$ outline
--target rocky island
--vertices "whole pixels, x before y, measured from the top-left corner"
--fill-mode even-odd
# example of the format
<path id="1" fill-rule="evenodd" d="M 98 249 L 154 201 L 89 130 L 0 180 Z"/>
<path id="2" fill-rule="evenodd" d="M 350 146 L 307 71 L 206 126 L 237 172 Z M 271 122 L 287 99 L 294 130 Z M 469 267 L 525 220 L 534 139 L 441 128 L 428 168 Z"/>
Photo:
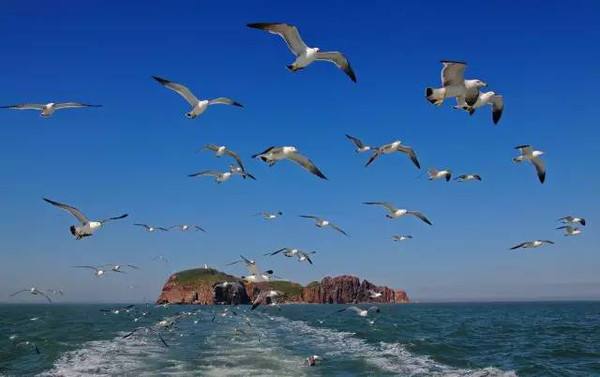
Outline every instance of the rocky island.
<path id="1" fill-rule="evenodd" d="M 314 281 L 305 286 L 289 281 L 273 281 L 258 283 L 246 283 L 241 278 L 221 272 L 211 268 L 196 268 L 175 273 L 168 278 L 157 301 L 158 304 L 198 304 L 203 305 L 222 304 L 226 305 L 249 304 L 263 289 L 274 289 L 283 293 L 281 303 L 346 304 L 355 303 L 409 303 L 408 294 L 402 290 L 397 290 L 384 286 L 378 286 L 366 280 L 360 280 L 357 276 L 344 275 L 333 277 L 325 277 L 320 282 Z M 382 293 L 377 297 L 372 297 L 371 291 Z"/>

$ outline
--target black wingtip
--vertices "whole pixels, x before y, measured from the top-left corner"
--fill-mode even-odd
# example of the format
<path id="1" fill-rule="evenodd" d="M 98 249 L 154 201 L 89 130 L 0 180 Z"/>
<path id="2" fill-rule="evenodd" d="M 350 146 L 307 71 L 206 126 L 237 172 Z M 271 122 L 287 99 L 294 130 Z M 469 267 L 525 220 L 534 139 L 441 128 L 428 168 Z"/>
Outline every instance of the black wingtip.
<path id="1" fill-rule="evenodd" d="M 165 84 L 170 82 L 170 81 L 160 77 L 156 76 L 152 76 L 153 80 L 154 79 L 161 84 Z"/>

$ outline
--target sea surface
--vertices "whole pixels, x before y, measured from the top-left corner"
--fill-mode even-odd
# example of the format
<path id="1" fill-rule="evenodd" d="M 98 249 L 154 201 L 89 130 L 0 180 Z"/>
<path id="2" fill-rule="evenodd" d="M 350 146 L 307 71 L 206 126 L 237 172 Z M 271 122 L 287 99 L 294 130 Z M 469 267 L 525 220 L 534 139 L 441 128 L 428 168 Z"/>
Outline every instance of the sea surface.
<path id="1" fill-rule="evenodd" d="M 252 312 L 247 306 L 232 307 L 216 306 L 167 306 L 141 305 L 113 312 L 103 310 L 118 308 L 123 305 L 82 305 L 78 304 L 0 305 L 0 376 L 369 376 L 600 376 L 600 302 L 558 303 L 482 303 L 379 305 L 380 313 L 370 312 L 366 319 L 350 311 L 337 312 L 343 305 L 289 305 L 261 307 Z M 318 354 L 322 359 L 315 367 L 306 366 L 305 357 Z M 136 328 L 140 329 L 128 338 L 122 338 Z M 166 328 L 157 323 L 166 318 Z M 170 327 L 168 319 L 176 319 Z"/>

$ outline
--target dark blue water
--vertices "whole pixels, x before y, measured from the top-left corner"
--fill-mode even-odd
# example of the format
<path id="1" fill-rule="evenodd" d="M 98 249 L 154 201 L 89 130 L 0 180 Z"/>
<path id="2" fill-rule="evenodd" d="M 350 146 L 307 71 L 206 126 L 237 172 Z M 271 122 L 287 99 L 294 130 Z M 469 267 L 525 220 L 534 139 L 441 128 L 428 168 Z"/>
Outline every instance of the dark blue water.
<path id="1" fill-rule="evenodd" d="M 576 303 L 509 303 L 380 305 L 381 313 L 370 313 L 365 319 L 351 312 L 336 313 L 338 305 L 289 305 L 261 308 L 251 313 L 248 307 L 235 308 L 237 315 L 222 315 L 225 307 L 171 306 L 167 308 L 139 305 L 128 312 L 121 310 L 118 314 L 99 311 L 111 305 L 0 305 L 0 376 L 44 375 L 48 376 L 139 375 L 258 376 L 528 376 L 600 376 L 600 303 Z M 314 368 L 303 364 L 306 357 L 314 354 L 322 356 L 321 362 Z M 174 325 L 165 328 L 158 325 L 159 320 L 175 318 Z M 127 339 L 122 338 L 127 332 L 146 325 L 150 330 L 142 329 Z M 158 335 L 162 337 L 169 347 L 165 347 Z"/>

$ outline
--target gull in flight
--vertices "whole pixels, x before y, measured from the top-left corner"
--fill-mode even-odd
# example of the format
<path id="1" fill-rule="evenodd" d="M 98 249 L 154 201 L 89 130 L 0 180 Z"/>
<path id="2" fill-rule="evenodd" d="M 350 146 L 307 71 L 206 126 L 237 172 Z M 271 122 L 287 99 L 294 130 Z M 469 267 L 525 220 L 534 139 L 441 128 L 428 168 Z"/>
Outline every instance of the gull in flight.
<path id="1" fill-rule="evenodd" d="M 520 163 L 524 161 L 528 161 L 532 163 L 536 170 L 540 183 L 544 183 L 546 174 L 544 163 L 539 157 L 545 153 L 543 151 L 535 150 L 532 146 L 528 145 L 521 145 L 514 148 L 519 150 L 521 154 L 513 159 L 513 162 Z"/>
<path id="2" fill-rule="evenodd" d="M 329 221 L 330 220 L 323 219 L 319 217 L 310 215 L 300 215 L 300 217 L 314 220 L 315 224 L 316 227 L 321 228 L 329 227 L 333 229 L 346 236 L 348 236 L 348 234 L 343 230 L 335 224 Z"/>
<path id="3" fill-rule="evenodd" d="M 229 168 L 229 172 L 230 172 L 235 175 L 236 174 L 240 175 L 243 179 L 250 178 L 255 181 L 257 179 L 251 174 L 246 171 L 243 167 L 238 164 L 230 164 Z"/>
<path id="4" fill-rule="evenodd" d="M 586 220 L 584 218 L 572 216 L 569 215 L 561 218 L 558 220 L 565 224 L 580 224 L 583 226 L 587 225 L 586 224 Z"/>
<path id="5" fill-rule="evenodd" d="M 81 225 L 79 226 L 71 225 L 70 230 L 71 234 L 78 240 L 83 239 L 81 238 L 92 236 L 94 232 L 101 228 L 104 224 L 110 221 L 122 219 L 128 216 L 128 214 L 124 214 L 120 216 L 114 217 L 109 218 L 101 220 L 91 221 L 81 212 L 77 208 L 64 204 L 45 198 L 43 200 L 55 206 L 65 210 L 72 214 L 79 221 Z"/>
<path id="6" fill-rule="evenodd" d="M 562 226 L 555 229 L 564 229 L 564 235 L 567 236 L 573 236 L 578 235 L 582 233 L 582 230 L 573 226 L 569 225 L 565 226 Z"/>
<path id="7" fill-rule="evenodd" d="M 263 219 L 268 220 L 273 220 L 283 215 L 283 212 L 280 211 L 276 212 L 261 212 L 256 215 L 259 216 L 263 217 Z"/>
<path id="8" fill-rule="evenodd" d="M 214 170 L 204 170 L 206 171 L 202 171 L 188 175 L 188 177 L 213 177 L 216 183 L 220 184 L 230 179 L 233 175 L 234 174 L 230 171 L 225 171 L 225 172 Z"/>
<path id="9" fill-rule="evenodd" d="M 287 257 L 297 257 L 299 262 L 307 261 L 308 263 L 313 264 L 312 260 L 310 259 L 310 255 L 316 254 L 316 251 L 309 252 L 305 252 L 301 250 L 294 248 L 282 248 L 280 249 L 263 255 L 272 255 L 270 256 L 276 255 L 280 253 Z"/>
<path id="10" fill-rule="evenodd" d="M 510 250 L 513 250 L 521 248 L 537 248 L 542 246 L 545 244 L 554 244 L 554 242 L 547 240 L 533 240 L 535 241 L 530 241 L 521 243 L 510 248 Z"/>
<path id="11" fill-rule="evenodd" d="M 451 171 L 447 169 L 443 170 L 438 170 L 434 168 L 428 170 L 428 179 L 430 180 L 445 179 L 447 183 L 449 181 L 450 181 L 452 175 Z"/>
<path id="12" fill-rule="evenodd" d="M 252 158 L 259 158 L 270 166 L 274 165 L 281 160 L 288 159 L 296 163 L 313 174 L 323 179 L 328 179 L 317 167 L 311 160 L 299 153 L 296 147 L 292 146 L 287 146 L 277 147 L 273 146 L 260 153 L 253 155 Z"/>
<path id="13" fill-rule="evenodd" d="M 243 256 L 240 255 L 242 261 L 245 263 L 246 267 L 250 273 L 250 275 L 241 277 L 243 281 L 249 282 L 253 282 L 253 283 L 269 281 L 272 279 L 273 271 L 271 270 L 265 271 L 264 273 L 260 271 L 255 261 L 249 260 Z"/>
<path id="14" fill-rule="evenodd" d="M 203 228 L 197 225 L 181 224 L 179 225 L 175 225 L 168 228 L 168 229 L 172 229 L 176 228 L 181 231 L 184 232 L 193 230 L 194 231 L 198 231 L 207 232 Z"/>
<path id="15" fill-rule="evenodd" d="M 480 175 L 476 174 L 464 174 L 455 178 L 456 181 L 459 182 L 471 181 L 473 180 L 482 181 L 482 179 Z"/>
<path id="16" fill-rule="evenodd" d="M 387 218 L 392 219 L 398 218 L 405 215 L 410 215 L 414 216 L 418 218 L 427 224 L 432 225 L 428 218 L 422 213 L 417 211 L 410 211 L 406 209 L 400 209 L 396 207 L 392 204 L 387 202 L 365 202 L 362 204 L 371 205 L 378 205 L 383 207 L 390 213 L 385 215 Z"/>
<path id="17" fill-rule="evenodd" d="M 0 108 L 5 108 L 19 110 L 36 110 L 41 112 L 39 115 L 46 118 L 52 116 L 56 110 L 75 108 L 96 107 L 101 107 L 101 105 L 93 105 L 75 102 L 54 103 L 50 103 L 44 104 L 28 103 L 5 106 L 0 106 Z"/>
<path id="18" fill-rule="evenodd" d="M 463 62 L 449 61 L 440 61 L 443 65 L 441 73 L 442 88 L 426 88 L 426 99 L 436 106 L 441 106 L 446 98 L 457 97 L 459 103 L 465 102 L 469 106 L 474 106 L 479 96 L 480 88 L 488 86 L 485 82 L 477 79 L 473 80 L 464 80 L 464 74 L 467 64 Z"/>
<path id="19" fill-rule="evenodd" d="M 393 237 L 392 235 L 392 240 L 397 242 L 400 241 L 408 240 L 413 238 L 413 236 L 409 235 L 394 235 Z"/>
<path id="20" fill-rule="evenodd" d="M 409 146 L 403 145 L 400 140 L 396 140 L 391 143 L 387 144 L 381 146 L 376 148 L 371 156 L 367 162 L 365 166 L 369 166 L 375 159 L 382 155 L 389 154 L 397 152 L 401 152 L 407 154 L 415 166 L 420 170 L 420 164 L 417 158 L 415 151 Z"/>
<path id="21" fill-rule="evenodd" d="M 33 287 L 28 289 L 23 289 L 13 293 L 9 296 L 13 297 L 22 293 L 28 293 L 32 295 L 45 297 L 49 303 L 52 303 L 52 301 L 48 295 L 38 288 Z"/>
<path id="22" fill-rule="evenodd" d="M 373 290 L 369 290 L 370 298 L 378 298 L 382 296 L 383 294 L 382 292 L 378 292 Z"/>
<path id="23" fill-rule="evenodd" d="M 357 153 L 361 153 L 369 151 L 376 148 L 364 144 L 361 140 L 357 138 L 350 135 L 346 134 L 346 136 L 352 143 L 356 148 L 355 151 Z"/>
<path id="24" fill-rule="evenodd" d="M 186 86 L 155 76 L 152 77 L 163 86 L 174 91 L 183 97 L 192 107 L 190 111 L 185 114 L 187 118 L 193 119 L 205 112 L 209 105 L 223 104 L 224 105 L 231 105 L 239 107 L 243 107 L 241 104 L 227 97 L 220 97 L 208 100 L 199 100 Z"/>
<path id="25" fill-rule="evenodd" d="M 163 227 L 159 227 L 151 225 L 145 224 L 137 223 L 132 225 L 137 226 L 144 227 L 147 232 L 163 231 L 167 231 L 169 230 Z"/>
<path id="26" fill-rule="evenodd" d="M 356 77 L 347 58 L 342 53 L 337 51 L 321 52 L 319 48 L 312 48 L 307 46 L 302 39 L 297 28 L 293 25 L 282 23 L 252 23 L 247 25 L 248 27 L 266 31 L 273 34 L 279 35 L 286 43 L 292 53 L 296 56 L 296 60 L 291 64 L 286 67 L 293 72 L 303 69 L 315 61 L 326 61 L 334 64 L 340 69 L 345 72 L 352 81 L 356 83 Z"/>
<path id="27" fill-rule="evenodd" d="M 94 270 L 94 275 L 97 277 L 101 277 L 105 275 L 107 271 L 101 266 L 99 267 L 84 265 L 80 266 L 73 266 L 73 268 L 81 268 Z M 117 270 L 114 272 L 124 273 L 123 271 Z M 113 271 L 115 270 L 110 270 Z"/>
<path id="28" fill-rule="evenodd" d="M 223 145 L 206 144 L 203 149 L 209 150 L 215 153 L 215 157 L 222 157 L 224 154 L 234 159 L 240 169 L 239 168 L 239 172 L 242 172 L 246 174 L 241 174 L 243 178 L 249 177 L 255 179 L 253 176 L 247 173 L 244 167 L 241 159 L 238 154 Z M 238 169 L 233 169 L 236 170 Z"/>
<path id="29" fill-rule="evenodd" d="M 454 108 L 465 110 L 471 115 L 475 112 L 476 109 L 484 106 L 488 105 L 492 106 L 492 119 L 494 124 L 498 124 L 502 115 L 504 107 L 503 95 L 498 95 L 492 91 L 487 92 L 479 94 L 475 103 L 471 106 L 468 105 L 463 97 L 457 97 L 457 104 Z"/>
<path id="30" fill-rule="evenodd" d="M 338 312 L 343 312 L 348 310 L 353 311 L 358 315 L 362 317 L 367 317 L 368 313 L 372 311 L 377 313 L 381 310 L 376 306 L 372 306 L 367 309 L 363 309 L 359 307 L 355 306 L 351 306 L 335 311 Z"/>
<path id="31" fill-rule="evenodd" d="M 130 264 L 121 265 L 119 264 L 105 264 L 107 265 L 103 265 L 103 267 L 110 267 L 110 270 L 114 272 L 116 272 L 125 273 L 122 270 L 123 267 L 127 267 L 134 270 L 138 270 L 141 269 L 137 266 Z"/>
<path id="32" fill-rule="evenodd" d="M 255 310 L 259 305 L 272 303 L 275 298 L 283 294 L 282 293 L 282 292 L 275 290 L 263 290 L 265 291 L 261 291 L 254 301 L 253 300 L 251 310 Z"/>

